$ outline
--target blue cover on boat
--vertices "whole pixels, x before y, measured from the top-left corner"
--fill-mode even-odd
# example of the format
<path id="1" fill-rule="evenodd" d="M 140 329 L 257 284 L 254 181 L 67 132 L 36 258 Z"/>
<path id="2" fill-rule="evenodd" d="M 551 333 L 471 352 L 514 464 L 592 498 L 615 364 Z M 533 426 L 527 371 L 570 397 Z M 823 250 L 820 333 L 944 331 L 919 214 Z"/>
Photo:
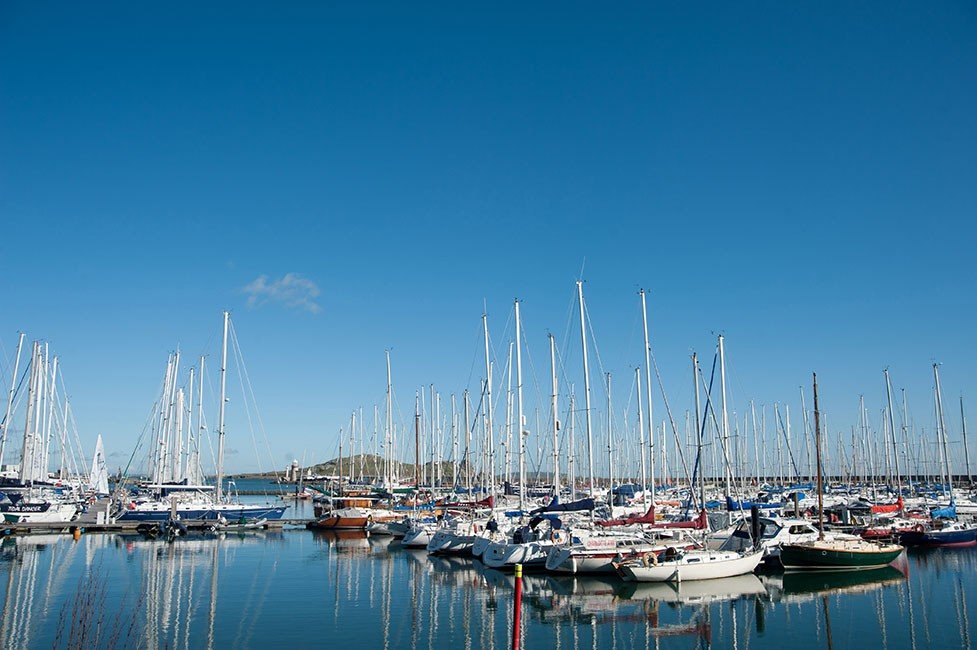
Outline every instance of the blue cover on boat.
<path id="1" fill-rule="evenodd" d="M 792 485 L 786 488 L 793 491 L 800 490 L 805 490 L 809 491 L 815 488 L 814 484 L 809 482 L 807 483 L 801 483 Z"/>
<path id="2" fill-rule="evenodd" d="M 595 509 L 595 502 L 593 498 L 586 498 L 566 504 L 559 504 L 559 498 L 555 496 L 552 500 L 550 504 L 544 507 L 533 510 L 530 514 L 534 515 L 545 512 L 572 512 L 590 510 Z"/>
<path id="3" fill-rule="evenodd" d="M 744 501 L 735 502 L 731 497 L 727 496 L 726 499 L 726 506 L 728 511 L 745 510 L 749 510 L 753 507 L 756 507 L 760 509 L 777 509 L 782 507 L 782 504 L 778 503 L 768 503 Z"/>
<path id="4" fill-rule="evenodd" d="M 945 508 L 939 508 L 932 510 L 930 514 L 932 519 L 942 518 L 955 519 L 957 515 L 955 503 L 952 499 L 950 505 Z"/>

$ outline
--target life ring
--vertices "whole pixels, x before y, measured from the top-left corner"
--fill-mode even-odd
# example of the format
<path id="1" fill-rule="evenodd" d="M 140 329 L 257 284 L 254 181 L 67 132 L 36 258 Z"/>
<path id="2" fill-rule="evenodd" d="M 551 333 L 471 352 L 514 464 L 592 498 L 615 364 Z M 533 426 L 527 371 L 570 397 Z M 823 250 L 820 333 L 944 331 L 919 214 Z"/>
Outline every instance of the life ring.
<path id="1" fill-rule="evenodd" d="M 550 538 L 553 543 L 559 545 L 566 543 L 569 539 L 568 535 L 565 530 L 560 529 L 556 529 L 551 531 Z"/>
<path id="2" fill-rule="evenodd" d="M 916 524 L 913 528 L 914 531 L 918 533 L 923 533 L 924 531 L 924 526 L 921 524 Z"/>

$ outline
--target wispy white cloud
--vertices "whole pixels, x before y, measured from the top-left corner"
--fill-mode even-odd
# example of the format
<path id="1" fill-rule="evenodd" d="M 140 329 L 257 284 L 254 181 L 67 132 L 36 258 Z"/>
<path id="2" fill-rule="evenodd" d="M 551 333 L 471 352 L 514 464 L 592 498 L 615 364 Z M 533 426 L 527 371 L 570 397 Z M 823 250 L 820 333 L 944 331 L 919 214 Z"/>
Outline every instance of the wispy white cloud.
<path id="1" fill-rule="evenodd" d="M 321 293 L 317 284 L 311 280 L 297 273 L 287 273 L 280 278 L 272 281 L 267 275 L 261 275 L 243 288 L 242 292 L 247 296 L 247 306 L 253 308 L 269 302 L 279 303 L 289 308 L 296 308 L 315 314 L 323 310 L 316 300 Z"/>

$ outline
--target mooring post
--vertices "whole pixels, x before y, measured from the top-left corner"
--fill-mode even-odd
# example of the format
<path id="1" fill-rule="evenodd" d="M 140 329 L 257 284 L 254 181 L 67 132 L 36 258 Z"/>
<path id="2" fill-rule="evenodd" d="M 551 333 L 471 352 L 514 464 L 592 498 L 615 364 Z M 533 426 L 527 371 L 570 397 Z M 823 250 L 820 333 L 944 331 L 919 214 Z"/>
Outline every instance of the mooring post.
<path id="1" fill-rule="evenodd" d="M 522 564 L 515 564 L 515 588 L 513 608 L 512 650 L 519 650 L 521 637 L 521 605 L 522 583 Z"/>

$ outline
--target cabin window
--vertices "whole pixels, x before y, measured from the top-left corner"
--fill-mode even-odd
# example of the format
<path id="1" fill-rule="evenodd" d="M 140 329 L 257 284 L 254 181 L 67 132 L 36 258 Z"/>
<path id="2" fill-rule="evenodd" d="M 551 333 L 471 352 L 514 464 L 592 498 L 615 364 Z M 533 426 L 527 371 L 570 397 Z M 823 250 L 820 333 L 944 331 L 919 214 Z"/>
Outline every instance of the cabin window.
<path id="1" fill-rule="evenodd" d="M 688 559 L 687 562 L 689 564 L 696 563 L 700 561 L 699 559 Z"/>
<path id="2" fill-rule="evenodd" d="M 811 532 L 807 525 L 795 525 L 790 527 L 788 532 L 793 535 L 799 535 L 806 534 Z"/>

